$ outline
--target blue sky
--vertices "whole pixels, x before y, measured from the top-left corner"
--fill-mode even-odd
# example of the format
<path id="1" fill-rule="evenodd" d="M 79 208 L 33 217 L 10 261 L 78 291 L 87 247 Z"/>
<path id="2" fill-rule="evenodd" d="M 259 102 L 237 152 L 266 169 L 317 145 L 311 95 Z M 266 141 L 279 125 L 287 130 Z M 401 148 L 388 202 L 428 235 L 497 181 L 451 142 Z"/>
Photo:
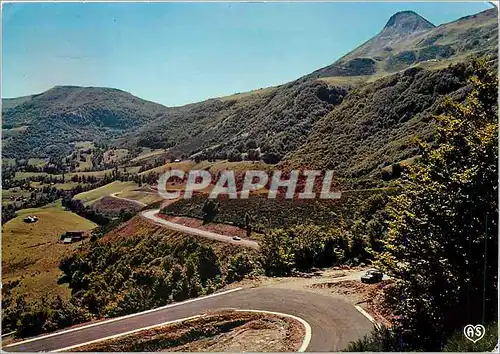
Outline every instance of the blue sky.
<path id="1" fill-rule="evenodd" d="M 350 3 L 46 3 L 3 3 L 2 38 L 2 97 L 15 97 L 44 91 L 56 85 L 104 86 L 122 89 L 142 98 L 172 106 L 259 88 L 285 83 L 333 62 L 380 31 L 391 15 L 398 11 L 413 10 L 437 25 L 490 8 L 489 4 L 480 2 L 458 3 L 443 2 L 439 3 Z"/>

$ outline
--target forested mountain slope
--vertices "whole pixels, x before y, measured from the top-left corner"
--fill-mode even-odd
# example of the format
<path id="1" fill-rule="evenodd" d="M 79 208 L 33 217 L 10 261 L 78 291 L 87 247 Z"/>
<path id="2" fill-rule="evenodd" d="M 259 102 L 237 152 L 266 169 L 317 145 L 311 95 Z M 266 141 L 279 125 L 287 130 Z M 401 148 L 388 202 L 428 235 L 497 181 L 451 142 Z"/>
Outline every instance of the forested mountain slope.
<path id="1" fill-rule="evenodd" d="M 58 154 L 63 155 L 68 153 L 71 149 L 68 143 L 83 140 L 97 141 L 118 136 L 159 116 L 167 109 L 163 106 L 152 102 L 143 100 L 121 90 L 105 88 L 66 86 L 57 86 L 43 93 L 18 99 L 11 99 L 3 100 L 2 115 L 2 127 L 4 131 L 17 130 L 21 133 L 4 140 L 3 157 L 43 157 Z"/>
<path id="2" fill-rule="evenodd" d="M 170 147 L 174 151 L 188 156 L 201 151 L 214 156 L 223 157 L 234 151 L 245 152 L 250 148 L 260 147 L 261 152 L 274 151 L 281 156 L 295 149 L 302 143 L 316 121 L 327 113 L 347 95 L 347 90 L 341 87 L 330 87 L 325 82 L 299 80 L 280 87 L 270 92 L 237 99 L 211 100 L 170 110 L 167 114 L 141 128 L 122 139 L 125 146 L 141 145 L 151 147 Z"/>
<path id="3" fill-rule="evenodd" d="M 283 166 L 310 166 L 334 168 L 344 176 L 360 176 L 372 173 L 378 168 L 415 155 L 414 136 L 429 138 L 434 128 L 428 118 L 435 113 L 444 95 L 453 94 L 462 97 L 466 74 L 466 66 L 447 66 L 467 61 L 469 57 L 488 54 L 496 64 L 498 43 L 496 8 L 437 27 L 410 10 L 392 16 L 380 33 L 331 65 L 291 82 L 275 87 L 171 108 L 143 100 L 120 90 L 103 88 L 60 86 L 38 95 L 3 101 L 3 152 L 5 157 L 25 158 L 67 155 L 71 150 L 71 142 L 86 140 L 107 142 L 121 148 L 133 149 L 137 147 L 168 148 L 177 157 L 191 157 L 240 158 L 251 151 L 271 158 L 273 163 L 282 161 Z"/>
<path id="4" fill-rule="evenodd" d="M 367 162 L 350 166 L 348 174 L 364 174 L 380 164 L 388 164 L 414 154 L 413 148 L 409 148 L 410 137 L 416 135 L 429 136 L 433 128 L 420 121 L 434 112 L 441 97 L 465 85 L 463 73 L 453 74 L 463 69 L 441 70 L 451 64 L 464 61 L 471 56 L 489 54 L 495 59 L 498 46 L 496 8 L 437 27 L 410 10 L 393 15 L 379 34 L 333 64 L 295 81 L 263 92 L 222 100 L 211 100 L 198 105 L 187 106 L 185 110 L 170 111 L 178 116 L 162 117 L 131 134 L 126 140 L 141 144 L 154 144 L 153 147 L 171 147 L 175 151 L 189 155 L 201 151 L 223 158 L 235 151 L 246 152 L 249 141 L 251 147 L 258 147 L 262 152 L 271 151 L 292 160 L 291 165 L 297 164 L 308 145 L 318 154 L 327 152 L 332 145 L 318 138 L 326 123 L 335 117 L 337 131 L 369 131 L 375 143 L 361 149 L 349 139 L 341 139 L 331 134 L 330 139 L 340 139 L 338 152 L 344 160 L 358 159 L 357 153 L 362 153 Z M 319 159 L 306 154 L 301 164 L 328 165 L 325 160 L 336 161 L 327 155 Z M 364 150 L 377 149 L 383 140 L 386 148 L 376 153 L 378 157 L 369 162 L 373 157 Z M 358 100 L 365 102 L 366 111 L 352 112 Z M 442 69 L 434 72 L 417 70 L 403 74 L 405 69 L 416 66 L 431 70 Z M 430 84 L 434 86 L 433 90 L 420 88 Z M 387 85 L 396 87 L 376 92 Z M 365 64 L 375 62 L 372 70 Z M 392 112 L 378 115 L 377 111 Z M 304 143 L 300 150 L 295 150 Z"/>
<path id="5" fill-rule="evenodd" d="M 338 175 L 348 177 L 358 177 L 375 172 L 381 167 L 415 156 L 418 152 L 415 138 L 430 140 L 435 129 L 431 116 L 440 113 L 440 105 L 446 95 L 462 100 L 467 92 L 467 77 L 472 74 L 467 64 L 456 64 L 451 67 L 435 71 L 431 71 L 420 68 L 412 68 L 405 71 L 382 79 L 351 91 L 341 104 L 333 109 L 328 115 L 319 120 L 305 143 L 298 149 L 287 156 L 283 165 L 289 167 L 303 166 L 335 170 Z"/>

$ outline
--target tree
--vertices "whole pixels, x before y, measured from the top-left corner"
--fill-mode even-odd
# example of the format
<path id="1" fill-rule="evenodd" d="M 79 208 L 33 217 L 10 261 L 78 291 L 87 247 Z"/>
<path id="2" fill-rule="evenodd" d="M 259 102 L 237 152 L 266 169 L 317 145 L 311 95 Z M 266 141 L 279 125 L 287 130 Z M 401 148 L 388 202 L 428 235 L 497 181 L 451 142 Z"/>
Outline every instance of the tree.
<path id="1" fill-rule="evenodd" d="M 264 235 L 261 246 L 261 252 L 263 256 L 263 264 L 264 268 L 269 275 L 286 275 L 290 273 L 294 264 L 294 252 L 292 242 L 288 233 L 288 232 L 282 229 L 276 229 L 270 231 Z"/>
<path id="2" fill-rule="evenodd" d="M 388 234 L 384 242 L 385 251 L 378 256 L 378 264 L 396 279 L 396 291 L 399 295 L 395 311 L 397 318 L 396 325 L 401 331 L 404 342 L 411 347 L 438 352 L 449 335 L 466 324 L 487 323 L 496 319 L 497 307 L 498 236 L 497 231 L 498 208 L 497 204 L 498 158 L 497 82 L 496 73 L 490 72 L 483 60 L 472 62 L 473 75 L 470 79 L 471 90 L 465 103 L 454 102 L 448 99 L 443 106 L 443 114 L 437 117 L 438 129 L 434 145 L 421 144 L 422 156 L 419 162 L 404 170 L 401 181 L 403 194 L 392 198 L 388 205 L 389 222 Z"/>
<path id="3" fill-rule="evenodd" d="M 218 212 L 219 203 L 211 199 L 206 199 L 202 207 L 203 219 L 204 223 L 208 222 L 213 221 L 216 216 Z"/>
<path id="4" fill-rule="evenodd" d="M 238 281 L 242 279 L 247 275 L 251 273 L 255 268 L 255 264 L 246 252 L 238 254 L 231 258 L 230 262 L 229 262 L 226 280 L 229 282 Z"/>
<path id="5" fill-rule="evenodd" d="M 251 215 L 247 212 L 246 211 L 244 218 L 245 222 L 245 226 L 247 238 L 251 236 L 252 229 L 252 225 L 251 224 L 252 220 Z"/>
<path id="6" fill-rule="evenodd" d="M 282 157 L 281 155 L 274 151 L 267 151 L 262 155 L 262 159 L 265 163 L 272 164 L 276 164 L 281 161 Z"/>
<path id="7" fill-rule="evenodd" d="M 242 158 L 241 153 L 234 149 L 229 152 L 227 157 L 230 162 L 235 162 L 242 161 Z"/>
<path id="8" fill-rule="evenodd" d="M 251 139 L 252 140 L 248 140 L 246 144 L 246 148 L 249 149 L 256 149 L 258 146 L 255 140 Z"/>
<path id="9" fill-rule="evenodd" d="M 256 161 L 260 159 L 260 154 L 259 150 L 255 149 L 250 149 L 248 152 L 248 160 L 252 161 Z"/>

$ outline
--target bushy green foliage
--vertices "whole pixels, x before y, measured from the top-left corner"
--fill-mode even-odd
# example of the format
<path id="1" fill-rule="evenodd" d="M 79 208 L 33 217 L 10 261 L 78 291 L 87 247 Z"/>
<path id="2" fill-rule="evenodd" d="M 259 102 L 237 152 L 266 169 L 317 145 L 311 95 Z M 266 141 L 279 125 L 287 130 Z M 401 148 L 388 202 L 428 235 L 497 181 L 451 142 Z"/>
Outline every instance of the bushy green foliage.
<path id="1" fill-rule="evenodd" d="M 202 209 L 203 217 L 203 221 L 206 222 L 212 221 L 216 216 L 218 212 L 218 208 L 219 206 L 218 202 L 211 199 L 207 199 L 204 203 Z"/>
<path id="2" fill-rule="evenodd" d="M 198 242 L 191 238 L 184 238 L 180 241 L 170 242 L 161 236 L 152 235 L 144 238 L 138 237 L 113 242 L 95 241 L 87 251 L 74 254 L 61 261 L 60 268 L 64 274 L 60 282 L 68 284 L 72 292 L 72 302 L 96 316 L 117 316 L 161 306 L 174 301 L 180 301 L 212 292 L 229 282 L 240 279 L 254 270 L 258 265 L 249 254 L 235 259 L 228 255 L 215 253 L 212 247 Z"/>
<path id="3" fill-rule="evenodd" d="M 260 196 L 252 196 L 248 199 L 236 199 L 220 198 L 218 202 L 217 215 L 212 221 L 232 224 L 248 230 L 249 223 L 252 231 L 264 234 L 260 237 L 262 266 L 268 275 L 288 275 L 297 270 L 301 271 L 316 267 L 323 267 L 342 264 L 358 264 L 369 261 L 373 258 L 373 254 L 381 251 L 383 239 L 386 233 L 386 213 L 383 209 L 388 199 L 388 194 L 396 192 L 391 190 L 370 190 L 362 192 L 348 192 L 338 201 L 316 200 L 300 200 L 270 199 Z M 195 195 L 190 199 L 180 200 L 163 209 L 163 214 L 203 218 L 199 210 L 208 203 L 206 198 L 200 195 Z"/>
<path id="4" fill-rule="evenodd" d="M 328 200 L 316 199 L 312 200 L 300 199 L 269 199 L 265 196 L 252 195 L 247 199 L 239 199 L 219 198 L 216 216 L 210 221 L 232 224 L 242 228 L 246 228 L 245 215 L 252 214 L 252 230 L 262 233 L 267 229 L 282 228 L 287 229 L 307 222 L 307 223 L 338 227 L 349 230 L 353 221 L 361 219 L 365 224 L 374 216 L 382 220 L 385 216 L 384 212 L 380 211 L 387 200 L 387 195 L 396 191 L 389 189 L 374 190 L 355 192 L 346 192 L 340 200 Z M 183 199 L 171 204 L 162 210 L 162 213 L 175 216 L 185 216 L 203 219 L 204 214 L 202 209 L 206 202 L 206 197 L 198 194 L 189 199 Z M 379 227 L 382 232 L 384 227 Z"/>
<path id="5" fill-rule="evenodd" d="M 292 242 L 289 233 L 282 229 L 278 229 L 269 232 L 266 234 L 261 243 L 261 251 L 264 263 L 264 268 L 269 275 L 289 275 L 294 265 Z"/>
<path id="6" fill-rule="evenodd" d="M 43 300 L 37 302 L 27 303 L 20 297 L 13 301 L 11 300 L 8 294 L 2 302 L 2 326 L 4 332 L 16 331 L 16 337 L 26 337 L 36 335 L 42 332 L 47 332 L 52 331 L 89 320 L 90 316 L 85 309 L 80 308 L 69 302 L 61 300 L 60 296 L 49 302 Z M 7 302 L 4 302 L 6 298 Z"/>
<path id="7" fill-rule="evenodd" d="M 472 89 L 464 104 L 448 100 L 444 104 L 442 115 L 437 116 L 438 131 L 434 145 L 421 144 L 422 156 L 420 161 L 403 174 L 402 194 L 393 198 L 387 207 L 390 217 L 388 234 L 384 241 L 384 252 L 378 256 L 378 264 L 396 279 L 396 324 L 404 337 L 405 343 L 413 348 L 421 348 L 425 350 L 441 350 L 447 337 L 465 325 L 497 321 L 498 221 L 497 189 L 498 179 L 497 163 L 498 155 L 497 77 L 482 60 L 471 63 L 472 75 L 470 79 Z"/>
<path id="8" fill-rule="evenodd" d="M 343 264 L 358 264 L 369 260 L 372 256 L 365 250 L 370 247 L 366 239 L 359 239 L 355 237 L 348 231 L 336 228 L 313 225 L 298 225 L 287 230 L 281 229 L 269 230 L 262 238 L 261 244 L 262 264 L 264 269 L 268 275 L 289 275 L 295 271 L 306 271 L 315 267 L 325 267 Z"/>
<path id="9" fill-rule="evenodd" d="M 403 339 L 404 338 L 397 328 L 390 328 L 383 326 L 374 328 L 372 332 L 361 339 L 351 342 L 344 351 L 347 352 L 399 352 L 412 350 L 413 351 L 419 351 L 419 348 L 412 348 L 407 345 Z M 445 352 L 491 352 L 498 343 L 498 327 L 497 323 L 491 323 L 485 326 L 485 334 L 482 339 L 475 343 L 472 342 L 464 336 L 463 329 L 458 329 L 446 342 L 442 350 Z"/>
<path id="10" fill-rule="evenodd" d="M 400 352 L 406 350 L 399 334 L 390 328 L 382 326 L 373 329 L 369 335 L 366 335 L 361 339 L 351 342 L 344 351 L 347 352 Z"/>
<path id="11" fill-rule="evenodd" d="M 493 322 L 485 326 L 485 334 L 483 338 L 475 343 L 472 342 L 465 337 L 462 329 L 458 329 L 447 341 L 443 348 L 443 351 L 448 352 L 492 352 L 496 345 L 498 345 L 498 330 L 499 330 L 497 322 Z"/>
<path id="12" fill-rule="evenodd" d="M 238 281 L 244 278 L 245 276 L 254 274 L 258 275 L 261 269 L 260 265 L 255 258 L 251 256 L 246 252 L 241 252 L 230 259 L 228 267 L 226 280 L 231 281 Z"/>

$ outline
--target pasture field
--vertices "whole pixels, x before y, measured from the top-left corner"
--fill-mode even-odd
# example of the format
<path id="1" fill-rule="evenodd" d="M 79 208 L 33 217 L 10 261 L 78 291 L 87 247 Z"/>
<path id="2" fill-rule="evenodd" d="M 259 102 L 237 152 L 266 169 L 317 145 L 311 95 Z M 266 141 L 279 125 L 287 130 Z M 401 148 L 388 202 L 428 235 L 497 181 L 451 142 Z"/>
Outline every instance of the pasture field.
<path id="1" fill-rule="evenodd" d="M 67 181 L 64 183 L 56 183 L 50 186 L 60 190 L 70 190 L 74 188 L 79 185 L 85 186 L 86 184 L 79 183 L 77 182 Z M 32 182 L 31 181 L 30 186 L 37 189 L 40 188 L 47 186 L 47 184 L 42 184 L 39 182 Z"/>
<path id="2" fill-rule="evenodd" d="M 79 172 L 75 172 L 67 174 L 68 178 L 70 178 L 75 175 L 80 176 L 84 176 L 88 177 L 91 176 L 95 177 L 99 179 L 104 178 L 106 174 L 110 176 L 113 172 L 115 170 L 111 168 L 105 170 L 95 171 Z M 141 166 L 133 166 L 131 167 L 120 167 L 119 166 L 118 171 L 123 173 L 126 171 L 131 173 L 135 173 L 133 172 L 138 170 Z"/>
<path id="3" fill-rule="evenodd" d="M 98 178 L 104 178 L 104 177 L 107 173 L 108 175 L 112 174 L 113 170 L 114 169 L 108 169 L 106 170 L 97 171 L 83 172 L 78 172 L 70 173 L 67 175 L 69 179 L 70 178 L 75 175 L 80 176 L 87 176 L 85 177 L 92 176 Z"/>
<path id="4" fill-rule="evenodd" d="M 22 188 L 16 187 L 18 188 L 11 188 L 6 190 L 2 190 L 2 198 L 8 198 L 12 196 L 14 197 L 25 196 L 29 196 L 30 192 L 20 189 Z"/>
<path id="5" fill-rule="evenodd" d="M 73 199 L 82 201 L 84 205 L 88 206 L 103 197 L 108 196 L 112 193 L 123 192 L 121 191 L 131 190 L 138 186 L 133 182 L 127 182 L 115 181 L 113 182 L 98 188 L 88 191 L 80 193 L 74 196 Z"/>
<path id="6" fill-rule="evenodd" d="M 119 197 L 134 200 L 141 202 L 145 204 L 151 204 L 162 200 L 164 199 L 155 192 L 148 192 L 136 190 L 127 190 L 116 195 Z"/>
<path id="7" fill-rule="evenodd" d="M 112 149 L 104 152 L 103 157 L 105 163 L 109 163 L 116 162 L 120 161 L 127 157 L 128 153 L 128 149 Z"/>
<path id="8" fill-rule="evenodd" d="M 2 196 L 2 205 L 6 205 L 11 203 L 15 203 L 15 199 L 19 198 L 20 197 L 29 198 L 31 192 L 23 190 L 19 188 L 10 188 L 12 189 L 2 190 L 1 194 Z"/>
<path id="9" fill-rule="evenodd" d="M 78 141 L 80 142 L 75 142 L 74 145 L 76 149 L 80 149 L 85 150 L 94 148 L 94 143 L 91 141 Z"/>
<path id="10" fill-rule="evenodd" d="M 139 175 L 144 175 L 148 174 L 152 172 L 157 173 L 162 173 L 170 169 L 177 169 L 185 171 L 188 171 L 192 169 L 196 164 L 194 161 L 190 160 L 186 160 L 186 161 L 167 163 L 164 165 L 153 168 L 139 173 Z"/>
<path id="11" fill-rule="evenodd" d="M 141 169 L 141 166 L 137 165 L 139 166 L 120 167 L 119 170 L 124 173 L 138 174 L 140 169 Z"/>
<path id="12" fill-rule="evenodd" d="M 136 162 L 141 161 L 147 159 L 153 158 L 166 153 L 166 149 L 158 149 L 152 150 L 148 148 L 143 148 L 143 152 L 142 152 L 137 156 L 135 158 L 131 159 L 132 162 Z"/>
<path id="13" fill-rule="evenodd" d="M 14 179 L 16 180 L 20 180 L 29 178 L 33 178 L 41 176 L 45 177 L 50 175 L 49 174 L 45 172 L 26 172 L 16 171 Z M 61 178 L 61 175 L 51 175 L 54 177 Z"/>
<path id="14" fill-rule="evenodd" d="M 78 164 L 77 171 L 83 171 L 89 169 L 93 167 L 92 159 L 93 155 L 94 143 L 90 141 L 81 141 L 73 144 L 76 150 L 77 155 L 76 156 L 76 161 Z M 80 160 L 84 157 L 84 161 Z M 91 153 L 86 153 L 89 152 Z"/>
<path id="15" fill-rule="evenodd" d="M 7 166 L 15 166 L 16 164 L 16 159 L 12 158 L 2 158 L 2 165 Z"/>
<path id="16" fill-rule="evenodd" d="M 13 295 L 23 295 L 27 301 L 60 295 L 64 298 L 69 298 L 69 291 L 66 286 L 57 285 L 57 280 L 61 273 L 58 267 L 61 258 L 79 247 L 80 243 L 65 245 L 58 242 L 60 235 L 67 231 L 75 230 L 88 231 L 96 227 L 96 224 L 62 208 L 60 201 L 42 207 L 19 210 L 16 217 L 2 226 L 2 282 L 20 280 L 19 285 L 13 289 Z M 35 215 L 40 219 L 35 223 L 26 223 L 22 220 L 28 215 Z"/>
<path id="17" fill-rule="evenodd" d="M 95 177 L 99 179 L 104 178 L 106 174 L 111 175 L 115 169 L 105 169 L 107 170 L 94 171 L 78 172 L 74 172 L 65 174 L 65 180 L 68 181 L 74 176 L 84 176 L 88 177 L 91 176 Z M 25 172 L 17 171 L 14 178 L 15 180 L 19 180 L 31 178 L 35 178 L 41 176 L 45 177 L 49 176 L 60 179 L 62 178 L 62 174 L 50 174 L 43 172 Z M 141 166 L 133 166 L 131 167 L 120 167 L 118 170 L 121 172 L 137 173 Z"/>
<path id="18" fill-rule="evenodd" d="M 48 160 L 49 159 L 31 158 L 28 161 L 28 165 L 30 165 L 38 167 L 42 167 L 47 164 Z"/>
<path id="19" fill-rule="evenodd" d="M 90 154 L 82 153 L 84 152 L 80 151 L 79 150 L 77 159 L 78 163 L 78 167 L 75 169 L 78 171 L 84 171 L 88 169 L 91 169 L 93 165 L 92 162 L 92 153 Z M 81 158 L 84 158 L 85 160 L 86 161 L 82 161 Z"/>

